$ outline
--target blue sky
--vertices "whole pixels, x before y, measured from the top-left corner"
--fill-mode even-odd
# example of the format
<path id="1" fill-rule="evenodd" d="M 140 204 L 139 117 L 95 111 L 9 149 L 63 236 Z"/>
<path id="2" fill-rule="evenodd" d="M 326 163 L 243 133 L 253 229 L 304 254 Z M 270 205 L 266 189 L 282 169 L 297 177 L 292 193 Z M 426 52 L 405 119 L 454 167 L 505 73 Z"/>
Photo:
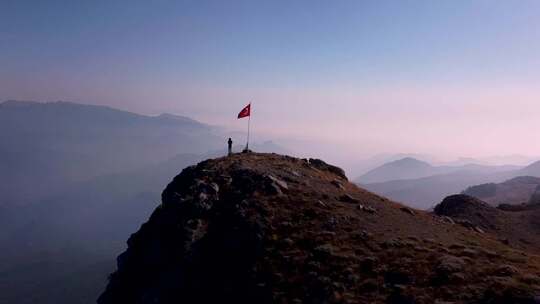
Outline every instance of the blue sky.
<path id="1" fill-rule="evenodd" d="M 248 100 L 254 100 L 255 126 L 267 137 L 292 137 L 332 143 L 346 147 L 353 153 L 410 152 L 434 153 L 444 155 L 540 154 L 540 145 L 514 135 L 537 130 L 536 115 L 540 109 L 540 2 L 523 0 L 505 1 L 151 1 L 54 1 L 1 0 L 0 8 L 0 99 L 64 100 L 107 105 L 142 113 L 172 112 L 235 128 L 244 126 L 231 119 Z"/>

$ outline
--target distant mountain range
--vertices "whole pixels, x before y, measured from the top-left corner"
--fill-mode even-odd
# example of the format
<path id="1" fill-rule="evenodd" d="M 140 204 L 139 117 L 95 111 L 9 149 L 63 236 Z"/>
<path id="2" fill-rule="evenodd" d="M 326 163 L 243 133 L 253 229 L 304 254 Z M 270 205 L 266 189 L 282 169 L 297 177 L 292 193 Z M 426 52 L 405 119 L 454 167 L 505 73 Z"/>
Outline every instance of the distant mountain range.
<path id="1" fill-rule="evenodd" d="M 540 158 L 531 156 L 515 154 L 511 155 L 505 155 L 481 157 L 458 157 L 457 159 L 449 160 L 445 160 L 435 156 L 427 154 L 411 153 L 400 153 L 394 154 L 385 153 L 381 154 L 378 154 L 368 158 L 358 159 L 344 163 L 343 165 L 350 176 L 354 178 L 354 180 L 358 180 L 360 176 L 364 175 L 368 172 L 390 162 L 397 161 L 407 158 L 411 158 L 431 165 L 435 167 L 456 167 L 473 164 L 487 166 L 502 166 L 506 165 L 521 166 L 525 166 L 532 163 Z M 395 179 L 394 177 L 389 180 Z"/>
<path id="2" fill-rule="evenodd" d="M 391 180 L 396 180 L 418 178 L 436 174 L 439 168 L 430 165 L 429 163 L 415 159 L 415 158 L 409 157 L 389 162 L 369 171 L 357 179 L 356 182 L 361 183 L 373 183 Z"/>
<path id="3" fill-rule="evenodd" d="M 363 184 L 373 183 L 377 183 L 395 180 L 415 179 L 420 178 L 457 172 L 463 172 L 486 173 L 498 172 L 514 170 L 521 168 L 520 166 L 507 165 L 501 166 L 493 166 L 470 163 L 461 165 L 456 165 L 452 166 L 448 165 L 442 166 L 434 166 L 424 161 L 421 161 L 410 157 L 406 157 L 395 161 L 389 162 L 369 171 L 355 180 L 355 182 Z"/>
<path id="4" fill-rule="evenodd" d="M 428 209 L 440 202 L 446 196 L 453 194 L 460 193 L 465 189 L 473 185 L 494 182 L 500 182 L 518 176 L 540 176 L 540 161 L 524 167 L 510 165 L 498 166 L 490 166 L 474 164 L 469 164 L 458 166 L 436 166 L 411 158 L 405 158 L 400 160 L 391 162 L 374 169 L 354 181 L 369 190 L 417 208 Z"/>
<path id="5" fill-rule="evenodd" d="M 200 154 L 219 149 L 225 145 L 222 137 L 217 136 L 218 129 L 185 117 L 168 114 L 152 117 L 132 113 L 101 106 L 84 105 L 67 102 L 52 102 L 48 103 L 9 101 L 0 104 L 0 205 L 7 203 L 18 204 L 33 202 L 55 191 L 60 191 L 71 181 L 83 181 L 97 176 L 130 170 L 166 160 L 179 153 L 189 153 Z"/>
<path id="6" fill-rule="evenodd" d="M 395 154 L 383 153 L 381 154 L 377 154 L 368 158 L 359 159 L 349 162 L 345 164 L 345 168 L 348 174 L 352 178 L 360 176 L 370 171 L 387 163 L 399 160 L 405 158 L 413 158 L 420 161 L 431 163 L 435 163 L 436 161 L 435 157 L 428 155 L 419 154 L 411 153 L 397 153 Z"/>

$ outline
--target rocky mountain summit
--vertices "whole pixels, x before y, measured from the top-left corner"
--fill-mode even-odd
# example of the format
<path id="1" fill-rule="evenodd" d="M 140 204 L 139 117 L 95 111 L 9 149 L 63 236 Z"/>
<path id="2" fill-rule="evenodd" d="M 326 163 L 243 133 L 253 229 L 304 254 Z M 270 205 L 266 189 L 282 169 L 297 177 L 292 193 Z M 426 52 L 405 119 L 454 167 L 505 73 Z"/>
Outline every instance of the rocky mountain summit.
<path id="1" fill-rule="evenodd" d="M 362 189 L 349 182 L 341 169 L 314 159 L 300 159 L 274 154 L 246 153 L 205 161 L 186 169 L 171 182 L 162 193 L 162 201 L 145 224 L 128 239 L 128 249 L 117 258 L 118 265 L 98 303 L 294 303 L 535 303 L 540 292 L 540 258 L 534 246 L 517 247 L 511 242 L 500 241 L 496 225 L 473 229 L 483 223 L 473 223 L 468 227 L 455 221 L 471 208 L 458 208 L 461 212 L 447 213 L 454 205 L 464 205 L 457 200 L 438 209 L 447 210 L 438 214 L 411 209 Z M 477 211 L 477 202 L 473 200 L 472 209 Z M 494 213 L 505 212 L 497 209 Z"/>

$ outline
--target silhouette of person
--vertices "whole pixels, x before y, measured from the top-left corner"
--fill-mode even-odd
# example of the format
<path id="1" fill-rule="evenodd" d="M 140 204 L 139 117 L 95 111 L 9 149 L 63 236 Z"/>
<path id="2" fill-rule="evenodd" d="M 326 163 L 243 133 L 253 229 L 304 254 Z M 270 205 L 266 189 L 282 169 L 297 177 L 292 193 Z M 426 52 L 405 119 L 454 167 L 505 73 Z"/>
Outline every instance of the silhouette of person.
<path id="1" fill-rule="evenodd" d="M 232 153 L 232 146 L 233 142 L 231 138 L 229 138 L 228 141 L 228 155 L 230 156 Z"/>

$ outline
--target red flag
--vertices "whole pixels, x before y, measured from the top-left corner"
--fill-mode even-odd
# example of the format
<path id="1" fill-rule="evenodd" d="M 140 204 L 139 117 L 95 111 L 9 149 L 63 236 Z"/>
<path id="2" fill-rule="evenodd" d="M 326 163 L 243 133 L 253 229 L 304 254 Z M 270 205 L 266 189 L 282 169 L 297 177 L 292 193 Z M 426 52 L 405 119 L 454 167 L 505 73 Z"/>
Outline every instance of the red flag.
<path id="1" fill-rule="evenodd" d="M 251 103 L 249 104 L 242 109 L 238 115 L 238 119 L 250 116 L 250 113 Z"/>

